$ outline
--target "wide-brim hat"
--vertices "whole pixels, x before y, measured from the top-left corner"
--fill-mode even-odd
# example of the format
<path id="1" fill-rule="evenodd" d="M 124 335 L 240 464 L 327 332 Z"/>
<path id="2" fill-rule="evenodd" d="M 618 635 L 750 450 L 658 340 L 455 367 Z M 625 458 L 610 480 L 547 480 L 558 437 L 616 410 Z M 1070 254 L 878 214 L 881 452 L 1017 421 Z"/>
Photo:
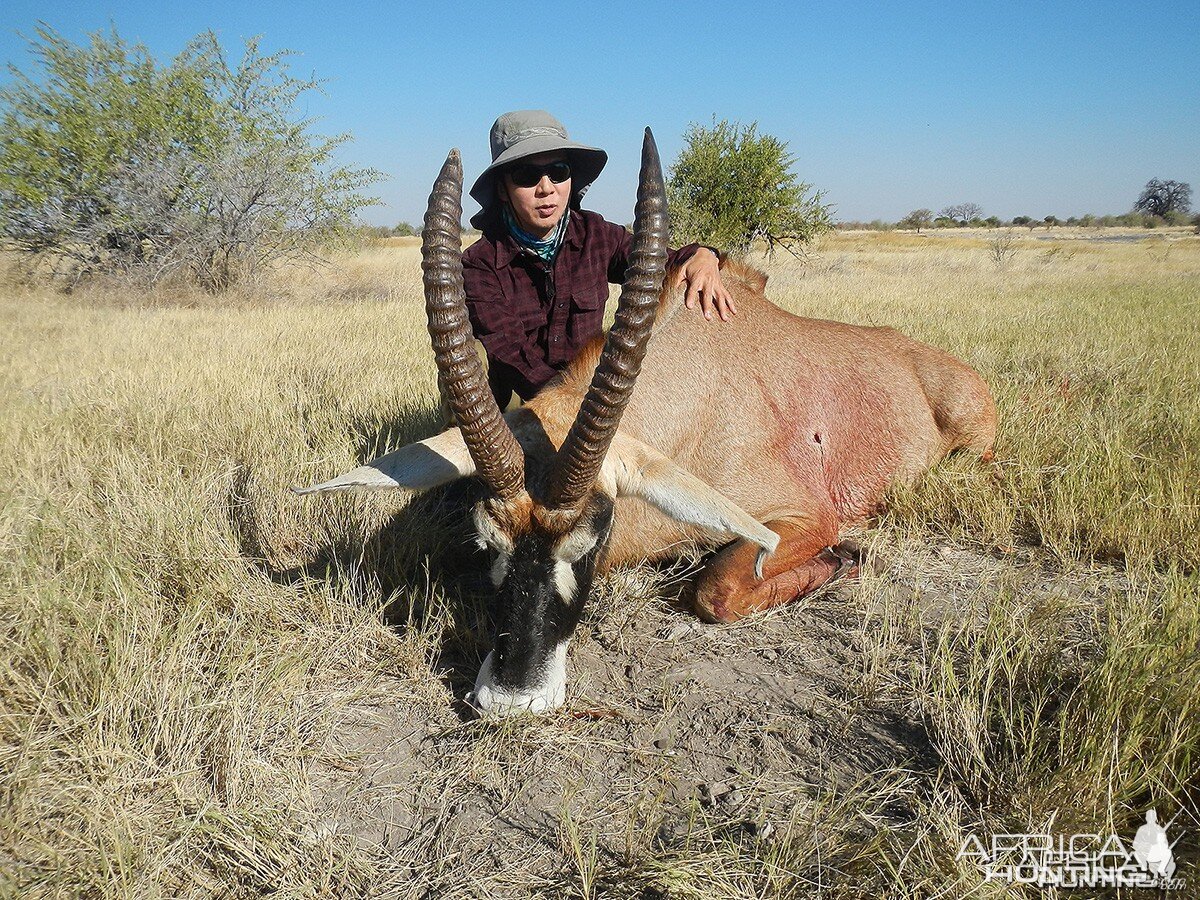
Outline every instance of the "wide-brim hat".
<path id="1" fill-rule="evenodd" d="M 604 150 L 571 141 L 565 128 L 560 121 L 544 110 L 524 110 L 505 113 L 496 120 L 490 131 L 491 163 L 476 180 L 470 190 L 470 195 L 483 207 L 483 211 L 472 218 L 471 223 L 477 227 L 496 202 L 495 179 L 505 167 L 522 159 L 548 152 L 565 152 L 572 166 L 572 201 L 577 201 L 601 172 L 607 161 L 607 154 Z"/>

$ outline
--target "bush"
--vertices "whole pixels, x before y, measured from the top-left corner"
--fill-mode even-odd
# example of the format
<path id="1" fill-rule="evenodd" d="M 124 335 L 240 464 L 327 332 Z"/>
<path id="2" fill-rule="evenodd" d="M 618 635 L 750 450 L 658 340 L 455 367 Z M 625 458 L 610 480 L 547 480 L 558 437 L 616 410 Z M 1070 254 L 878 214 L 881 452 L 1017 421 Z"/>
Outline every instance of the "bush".
<path id="1" fill-rule="evenodd" d="M 988 240 L 988 248 L 989 256 L 995 266 L 999 269 L 1004 269 L 1011 263 L 1017 252 L 1017 241 L 1015 233 L 1010 229 L 996 231 Z"/>
<path id="2" fill-rule="evenodd" d="M 670 170 L 667 188 L 671 210 L 672 236 L 679 244 L 698 240 L 737 253 L 745 253 L 756 240 L 766 241 L 769 252 L 779 246 L 789 249 L 804 244 L 831 228 L 829 206 L 821 202 L 821 192 L 811 193 L 811 185 L 801 182 L 791 170 L 796 160 L 788 151 L 786 143 L 770 135 L 758 135 L 756 122 L 747 126 L 716 120 L 710 129 L 693 123 L 683 137 L 685 144 Z"/>
<path id="3" fill-rule="evenodd" d="M 231 66 L 212 32 L 197 36 L 168 66 L 157 63 L 141 45 L 129 46 L 115 33 L 94 33 L 86 46 L 74 45 L 43 25 L 29 44 L 45 76 L 40 83 L 14 69 L 14 81 L 0 92 L 0 234 L 17 249 L 52 259 L 54 271 L 75 280 L 90 273 L 123 274 L 148 284 L 181 273 L 216 293 L 272 262 L 313 257 L 321 246 L 352 231 L 355 212 L 374 201 L 358 192 L 379 178 L 379 172 L 334 165 L 333 154 L 350 136 L 321 137 L 308 133 L 313 121 L 293 116 L 295 101 L 319 85 L 288 75 L 288 51 L 263 56 L 257 39 L 247 40 L 241 62 Z"/>

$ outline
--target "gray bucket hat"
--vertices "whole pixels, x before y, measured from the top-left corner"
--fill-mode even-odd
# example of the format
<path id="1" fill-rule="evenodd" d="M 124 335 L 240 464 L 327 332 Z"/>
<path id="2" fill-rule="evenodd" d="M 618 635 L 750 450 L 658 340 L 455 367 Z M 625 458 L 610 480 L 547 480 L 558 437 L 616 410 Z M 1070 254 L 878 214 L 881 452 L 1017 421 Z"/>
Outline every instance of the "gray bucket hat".
<path id="1" fill-rule="evenodd" d="M 472 217 L 471 224 L 479 228 L 496 199 L 495 178 L 506 166 L 522 159 L 543 153 L 557 151 L 566 151 L 572 166 L 572 202 L 576 203 L 600 173 L 607 161 L 607 152 L 569 140 L 567 131 L 560 121 L 544 110 L 524 110 L 504 113 L 493 124 L 490 134 L 492 162 L 474 182 L 469 194 L 483 207 L 483 211 Z"/>

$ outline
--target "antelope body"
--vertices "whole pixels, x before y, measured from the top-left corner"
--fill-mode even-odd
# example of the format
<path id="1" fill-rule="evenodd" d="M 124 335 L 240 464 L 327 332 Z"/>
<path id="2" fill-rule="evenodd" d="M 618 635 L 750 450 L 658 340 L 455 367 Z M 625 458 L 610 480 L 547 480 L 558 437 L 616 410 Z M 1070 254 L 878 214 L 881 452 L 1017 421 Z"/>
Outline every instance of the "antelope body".
<path id="1" fill-rule="evenodd" d="M 977 373 L 954 357 L 886 327 L 864 327 L 797 316 L 775 306 L 763 295 L 764 275 L 736 262 L 725 262 L 721 272 L 741 314 L 718 326 L 682 309 L 683 289 L 663 292 L 659 316 L 633 397 L 621 420 L 621 432 L 656 449 L 763 523 L 784 519 L 811 532 L 818 550 L 837 543 L 837 527 L 860 522 L 874 512 L 889 485 L 912 481 L 948 452 L 965 447 L 987 454 L 994 438 L 996 418 L 990 391 Z M 609 565 L 670 556 L 683 540 L 706 540 L 703 532 L 666 516 L 638 499 L 619 498 L 607 560 Z M 600 351 L 599 340 L 578 356 L 562 377 L 509 418 L 516 424 L 535 416 L 556 443 L 561 442 L 585 392 Z M 701 611 L 724 617 L 719 604 Z"/>
<path id="2" fill-rule="evenodd" d="M 727 621 L 803 596 L 846 569 L 848 560 L 836 551 L 839 528 L 869 516 L 890 484 L 912 480 L 957 447 L 990 454 L 997 419 L 991 395 L 979 374 L 955 358 L 892 330 L 795 317 L 764 298 L 765 275 L 730 261 L 721 270 L 740 314 L 720 327 L 682 309 L 680 292 L 662 288 L 666 241 L 665 202 L 656 150 L 647 131 L 630 267 L 614 325 L 603 345 L 599 338 L 527 405 L 501 417 L 474 352 L 462 294 L 458 234 L 461 169 L 453 152 L 435 186 L 424 233 L 426 288 L 435 355 L 459 427 L 414 444 L 307 491 L 430 487 L 475 474 L 491 491 L 473 510 L 478 541 L 491 550 L 498 604 L 496 647 L 485 661 L 476 683 L 475 704 L 486 713 L 552 710 L 565 699 L 566 648 L 596 573 L 606 566 L 673 555 L 685 541 L 723 549 L 708 562 L 697 583 L 696 608 L 706 620 Z"/>

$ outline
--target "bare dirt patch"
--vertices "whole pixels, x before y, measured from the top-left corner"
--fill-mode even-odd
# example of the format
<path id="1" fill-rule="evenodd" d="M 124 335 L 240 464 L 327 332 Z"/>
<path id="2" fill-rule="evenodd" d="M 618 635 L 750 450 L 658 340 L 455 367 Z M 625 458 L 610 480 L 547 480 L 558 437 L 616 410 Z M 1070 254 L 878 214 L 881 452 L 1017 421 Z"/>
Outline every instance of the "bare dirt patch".
<path id="1" fill-rule="evenodd" d="M 1115 570 L 1069 573 L 1030 553 L 987 553 L 972 548 L 899 543 L 883 531 L 864 535 L 868 558 L 861 575 L 786 608 L 731 626 L 703 625 L 686 606 L 690 568 L 621 570 L 604 581 L 571 645 L 569 703 L 554 716 L 493 723 L 472 720 L 462 702 L 479 662 L 442 655 L 443 704 L 411 703 L 412 686 L 399 678 L 384 679 L 374 701 L 350 706 L 325 750 L 326 760 L 315 780 L 331 832 L 355 836 L 360 848 L 375 858 L 383 882 L 417 896 L 526 895 L 539 884 L 549 894 L 586 880 L 587 871 L 644 871 L 646 855 L 685 840 L 698 821 L 718 821 L 747 841 L 765 841 L 794 825 L 801 810 L 904 772 L 935 773 L 940 762 L 917 711 L 901 700 L 907 662 L 943 623 L 985 613 L 988 598 L 1005 589 L 1085 603 L 1089 593 L 1122 580 Z M 897 806 L 867 812 L 902 823 L 907 810 Z"/>

